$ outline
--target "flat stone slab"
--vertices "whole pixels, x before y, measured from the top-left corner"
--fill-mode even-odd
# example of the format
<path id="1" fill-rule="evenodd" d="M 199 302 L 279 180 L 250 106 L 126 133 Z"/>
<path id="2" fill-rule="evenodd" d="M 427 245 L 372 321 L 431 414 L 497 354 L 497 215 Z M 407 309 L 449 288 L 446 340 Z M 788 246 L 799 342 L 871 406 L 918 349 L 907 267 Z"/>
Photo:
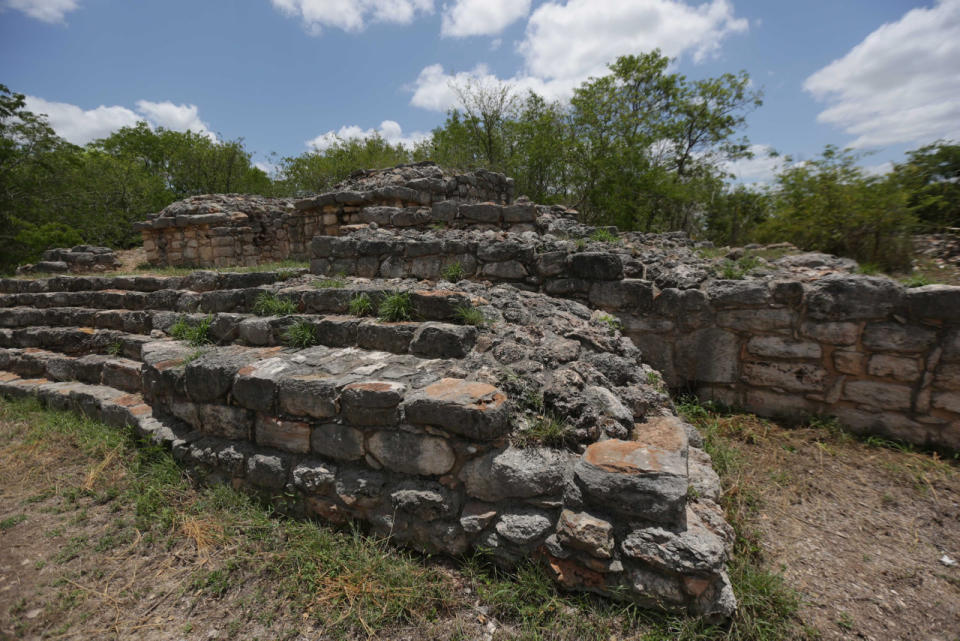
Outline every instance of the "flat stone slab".
<path id="1" fill-rule="evenodd" d="M 492 385 L 453 378 L 445 378 L 408 397 L 404 405 L 406 420 L 412 424 L 433 425 L 472 439 L 489 440 L 502 436 L 510 430 L 510 405 L 505 394 Z"/>

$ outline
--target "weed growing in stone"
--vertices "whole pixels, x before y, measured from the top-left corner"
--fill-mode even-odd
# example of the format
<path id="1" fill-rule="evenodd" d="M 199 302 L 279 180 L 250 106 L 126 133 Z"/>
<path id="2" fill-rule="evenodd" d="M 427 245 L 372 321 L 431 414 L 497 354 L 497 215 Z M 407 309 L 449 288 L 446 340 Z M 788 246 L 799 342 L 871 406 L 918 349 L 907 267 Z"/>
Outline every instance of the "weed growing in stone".
<path id="1" fill-rule="evenodd" d="M 919 273 L 915 273 L 902 281 L 905 287 L 910 288 L 920 287 L 932 284 L 925 274 Z"/>
<path id="2" fill-rule="evenodd" d="M 349 311 L 351 315 L 361 317 L 372 316 L 374 312 L 374 305 L 369 295 L 365 293 L 361 293 L 354 296 L 349 303 Z"/>
<path id="3" fill-rule="evenodd" d="M 573 440 L 573 428 L 565 418 L 561 418 L 550 412 L 546 412 L 535 416 L 526 429 L 519 431 L 513 439 L 513 443 L 518 447 L 532 447 L 542 445 L 550 447 L 563 447 Z"/>
<path id="4" fill-rule="evenodd" d="M 612 315 L 603 313 L 597 316 L 597 320 L 601 323 L 607 326 L 608 332 L 612 337 L 617 331 L 621 331 L 623 328 L 621 321 Z"/>
<path id="5" fill-rule="evenodd" d="M 123 353 L 123 344 L 119 341 L 113 341 L 107 348 L 107 354 L 114 357 L 119 356 Z"/>
<path id="6" fill-rule="evenodd" d="M 587 242 L 585 238 L 580 238 L 576 240 L 575 244 L 577 252 L 583 252 L 586 248 Z"/>
<path id="7" fill-rule="evenodd" d="M 381 321 L 388 322 L 397 322 L 408 321 L 413 318 L 413 307 L 411 298 L 409 293 L 403 292 L 394 292 L 383 299 L 378 308 L 378 317 Z"/>
<path id="8" fill-rule="evenodd" d="M 253 310 L 256 315 L 261 316 L 286 316 L 297 312 L 297 306 L 295 302 L 291 300 L 282 298 L 270 292 L 263 292 L 255 299 Z"/>
<path id="9" fill-rule="evenodd" d="M 461 262 L 460 261 L 456 261 L 442 270 L 441 274 L 444 279 L 451 282 L 458 282 L 463 279 L 465 275 L 465 271 Z"/>
<path id="10" fill-rule="evenodd" d="M 858 263 L 857 273 L 864 275 L 874 275 L 878 274 L 882 272 L 882 268 L 878 264 L 869 262 Z"/>
<path id="11" fill-rule="evenodd" d="M 317 327 L 311 323 L 304 321 L 298 321 L 287 329 L 283 336 L 284 343 L 290 346 L 299 349 L 303 349 L 314 346 L 319 344 L 319 333 Z"/>
<path id="12" fill-rule="evenodd" d="M 590 236 L 590 239 L 597 242 L 612 243 L 614 244 L 619 243 L 619 236 L 615 233 L 606 228 L 601 227 L 594 230 Z"/>
<path id="13" fill-rule="evenodd" d="M 719 274 L 723 279 L 730 280 L 741 280 L 752 271 L 759 266 L 759 259 L 754 256 L 746 255 L 734 261 L 728 259 L 723 261 L 719 267 Z"/>
<path id="14" fill-rule="evenodd" d="M 478 327 L 482 327 L 486 324 L 487 320 L 483 313 L 479 308 L 471 306 L 458 306 L 455 311 L 456 316 L 461 323 L 465 325 L 472 325 Z"/>
<path id="15" fill-rule="evenodd" d="M 167 333 L 174 338 L 178 340 L 184 340 L 195 346 L 200 346 L 212 343 L 209 333 L 212 322 L 212 317 L 207 316 L 198 321 L 191 323 L 186 317 L 180 317 L 169 329 Z"/>

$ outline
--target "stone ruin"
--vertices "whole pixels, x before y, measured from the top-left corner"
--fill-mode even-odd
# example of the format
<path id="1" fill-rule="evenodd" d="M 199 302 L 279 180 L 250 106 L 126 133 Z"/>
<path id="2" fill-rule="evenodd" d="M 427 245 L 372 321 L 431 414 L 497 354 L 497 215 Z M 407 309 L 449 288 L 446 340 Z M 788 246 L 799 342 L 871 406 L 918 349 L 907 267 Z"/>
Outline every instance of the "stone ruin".
<path id="1" fill-rule="evenodd" d="M 57 248 L 44 251 L 40 262 L 33 264 L 28 264 L 18 267 L 17 274 L 57 273 L 76 273 L 105 272 L 118 268 L 121 263 L 111 248 L 88 245 L 80 245 L 69 248 Z"/>
<path id="2" fill-rule="evenodd" d="M 722 621 L 737 607 L 725 569 L 734 537 L 718 506 L 720 487 L 699 433 L 676 416 L 666 388 L 682 388 L 766 415 L 833 414 L 852 429 L 953 451 L 960 449 L 960 288 L 932 286 L 906 290 L 889 279 L 855 275 L 853 262 L 817 254 L 771 256 L 742 279 L 717 279 L 717 263 L 682 234 L 645 235 L 583 226 L 573 211 L 514 200 L 512 181 L 496 173 L 450 174 L 429 163 L 357 173 L 333 193 L 297 200 L 226 196 L 198 197 L 172 205 L 143 224 L 144 244 L 156 264 L 247 264 L 309 257 L 310 269 L 237 273 L 198 271 L 182 277 L 65 277 L 0 280 L 0 394 L 37 396 L 53 407 L 76 409 L 165 445 L 200 477 L 256 492 L 284 509 L 338 523 L 357 519 L 379 534 L 418 549 L 454 556 L 479 547 L 508 567 L 529 556 L 541 560 L 561 585 Z M 400 298 L 410 307 L 410 321 L 386 322 L 361 314 L 360 298 L 372 309 Z M 190 327 L 210 340 L 200 347 L 173 338 Z M 280 315 L 263 315 L 265 298 L 284 302 Z M 312 346 L 290 346 L 295 335 L 310 337 Z"/>

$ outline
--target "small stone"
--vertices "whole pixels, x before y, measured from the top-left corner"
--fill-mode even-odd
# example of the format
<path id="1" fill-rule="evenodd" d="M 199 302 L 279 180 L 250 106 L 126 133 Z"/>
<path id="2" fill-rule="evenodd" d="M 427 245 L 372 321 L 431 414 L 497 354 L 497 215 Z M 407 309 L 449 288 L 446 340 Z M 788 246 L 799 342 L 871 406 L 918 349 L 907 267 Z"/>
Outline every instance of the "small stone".
<path id="1" fill-rule="evenodd" d="M 502 513 L 495 527 L 497 534 L 507 540 L 520 545 L 526 545 L 534 543 L 546 536 L 553 526 L 553 522 L 547 513 L 533 508 L 520 508 Z"/>
<path id="2" fill-rule="evenodd" d="M 450 471 L 456 460 L 455 454 L 446 439 L 401 431 L 379 431 L 369 438 L 367 447 L 370 453 L 386 468 L 403 473 L 426 476 L 441 475 Z"/>
<path id="3" fill-rule="evenodd" d="M 585 512 L 575 512 L 565 508 L 561 513 L 557 529 L 557 538 L 562 543 L 583 551 L 595 557 L 606 559 L 611 558 L 614 550 L 613 527 L 609 522 Z"/>

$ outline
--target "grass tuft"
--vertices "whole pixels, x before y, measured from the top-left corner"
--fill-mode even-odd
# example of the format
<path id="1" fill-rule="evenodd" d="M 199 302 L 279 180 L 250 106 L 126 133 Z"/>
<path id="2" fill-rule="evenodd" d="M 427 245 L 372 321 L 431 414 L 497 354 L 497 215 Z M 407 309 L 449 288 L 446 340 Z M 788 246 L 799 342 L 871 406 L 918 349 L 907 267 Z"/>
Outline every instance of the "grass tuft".
<path id="1" fill-rule="evenodd" d="M 212 322 L 212 317 L 208 316 L 200 320 L 192 323 L 185 317 L 180 317 L 168 330 L 169 335 L 178 340 L 184 340 L 196 347 L 211 344 L 212 340 L 209 335 Z"/>
<path id="2" fill-rule="evenodd" d="M 442 278 L 450 282 L 455 283 L 461 281 L 465 276 L 465 269 L 460 261 L 456 261 L 442 270 L 441 274 Z"/>
<path id="3" fill-rule="evenodd" d="M 299 349 L 303 349 L 314 346 L 319 344 L 319 333 L 316 326 L 306 321 L 298 321 L 285 330 L 283 337 L 283 341 L 289 346 Z"/>
<path id="4" fill-rule="evenodd" d="M 291 300 L 279 297 L 275 294 L 268 292 L 263 292 L 255 299 L 253 310 L 256 315 L 261 316 L 285 316 L 297 313 L 297 303 Z"/>
<path id="5" fill-rule="evenodd" d="M 366 293 L 361 293 L 354 296 L 349 303 L 349 311 L 351 315 L 361 317 L 372 316 L 374 312 L 374 305 L 370 296 Z"/>
<path id="6" fill-rule="evenodd" d="M 413 316 L 413 304 L 409 293 L 403 292 L 394 292 L 383 299 L 379 305 L 377 313 L 379 320 L 386 322 L 400 322 L 412 320 Z"/>
<path id="7" fill-rule="evenodd" d="M 458 306 L 455 311 L 457 319 L 464 325 L 472 325 L 478 327 L 486 326 L 487 320 L 483 313 L 479 308 L 472 306 Z"/>

